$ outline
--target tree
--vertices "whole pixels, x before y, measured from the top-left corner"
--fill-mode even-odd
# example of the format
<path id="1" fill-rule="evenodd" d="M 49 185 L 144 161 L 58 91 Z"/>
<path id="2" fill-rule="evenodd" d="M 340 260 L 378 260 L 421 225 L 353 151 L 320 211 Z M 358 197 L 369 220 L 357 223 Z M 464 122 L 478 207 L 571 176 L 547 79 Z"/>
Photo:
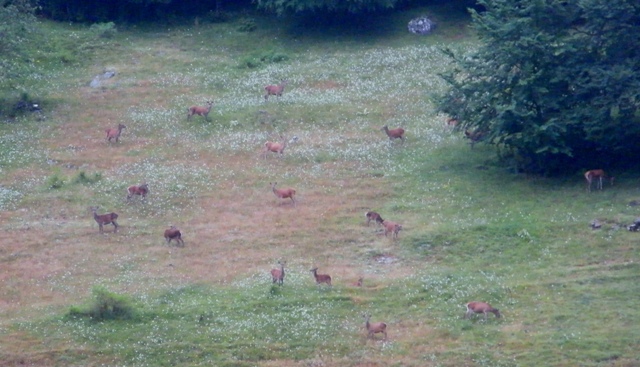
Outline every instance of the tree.
<path id="1" fill-rule="evenodd" d="M 366 11 L 389 8 L 393 8 L 395 4 L 400 0 L 254 0 L 258 7 L 281 14 L 288 12 L 292 12 L 296 13 L 308 11 L 350 12 L 355 13 Z"/>
<path id="2" fill-rule="evenodd" d="M 498 147 L 503 157 L 514 159 L 520 170 L 543 173 L 559 173 L 569 169 L 598 168 L 631 163 L 640 152 L 640 84 L 640 5 L 637 0 L 480 0 L 486 11 L 481 13 L 471 10 L 474 26 L 483 44 L 472 55 L 460 56 L 449 50 L 444 50 L 455 62 L 456 67 L 443 77 L 449 84 L 449 89 L 439 100 L 439 110 L 457 118 L 460 122 L 457 128 L 485 133 L 485 141 Z"/>

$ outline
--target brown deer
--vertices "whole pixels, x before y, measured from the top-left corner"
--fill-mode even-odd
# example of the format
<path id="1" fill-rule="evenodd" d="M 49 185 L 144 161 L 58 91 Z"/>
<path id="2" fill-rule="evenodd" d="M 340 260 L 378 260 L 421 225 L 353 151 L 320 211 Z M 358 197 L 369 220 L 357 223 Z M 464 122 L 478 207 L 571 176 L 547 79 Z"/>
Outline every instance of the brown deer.
<path id="1" fill-rule="evenodd" d="M 367 330 L 368 334 L 367 338 L 370 339 L 368 338 L 374 339 L 374 335 L 377 333 L 382 333 L 384 336 L 384 340 L 388 339 L 387 338 L 387 333 L 386 329 L 387 327 L 386 323 L 382 322 L 370 323 L 370 319 L 371 315 L 363 315 L 365 320 L 365 327 Z"/>
<path id="2" fill-rule="evenodd" d="M 264 88 L 266 92 L 264 97 L 266 101 L 270 95 L 274 95 L 278 97 L 282 96 L 284 89 L 288 82 L 287 80 L 283 80 L 280 85 L 269 85 Z"/>
<path id="3" fill-rule="evenodd" d="M 138 195 L 142 197 L 142 199 L 145 199 L 147 194 L 149 193 L 148 184 L 144 183 L 140 185 L 133 185 L 127 188 L 127 200 L 130 200 L 134 195 Z"/>
<path id="4" fill-rule="evenodd" d="M 286 263 L 287 262 L 282 262 L 278 261 L 279 266 L 280 264 L 280 269 L 275 268 L 271 270 L 272 279 L 272 283 L 276 283 L 279 285 L 283 285 L 283 281 L 285 276 L 285 272 L 284 267 Z"/>
<path id="5" fill-rule="evenodd" d="M 382 224 L 384 228 L 384 234 L 386 238 L 390 232 L 391 234 L 392 232 L 392 238 L 397 240 L 399 231 L 403 229 L 402 225 L 401 225 L 397 223 L 385 220 L 382 223 Z"/>
<path id="6" fill-rule="evenodd" d="M 405 131 L 403 128 L 389 129 L 387 125 L 386 125 L 381 128 L 381 130 L 385 131 L 390 140 L 392 141 L 395 139 L 399 139 L 404 143 L 405 139 L 404 135 Z"/>
<path id="7" fill-rule="evenodd" d="M 166 241 L 169 246 L 171 242 L 170 241 L 175 240 L 179 246 L 184 246 L 184 241 L 183 241 L 181 232 L 175 226 L 171 225 L 170 228 L 165 230 L 164 232 L 164 236 Z"/>
<path id="8" fill-rule="evenodd" d="M 480 141 L 484 139 L 486 135 L 486 131 L 478 130 L 473 131 L 465 130 L 464 134 L 466 138 L 470 140 L 470 145 L 473 150 L 475 144 Z"/>
<path id="9" fill-rule="evenodd" d="M 283 156 L 283 153 L 287 145 L 287 139 L 283 135 L 279 135 L 282 140 L 281 142 L 266 142 L 264 145 L 264 149 L 262 153 L 263 156 L 266 160 L 268 154 L 271 152 L 273 153 L 280 154 L 280 156 Z"/>
<path id="10" fill-rule="evenodd" d="M 331 286 L 331 276 L 327 274 L 317 274 L 318 267 L 317 269 L 317 267 L 310 270 L 313 274 L 316 281 L 316 284 L 321 285 L 319 284 L 325 283 L 329 286 Z"/>
<path id="11" fill-rule="evenodd" d="M 93 214 L 95 220 L 98 224 L 100 233 L 103 233 L 103 226 L 107 224 L 113 224 L 114 228 L 114 233 L 116 233 L 119 226 L 116 220 L 118 216 L 115 212 L 99 215 L 98 216 L 97 212 L 98 207 L 90 207 Z"/>
<path id="12" fill-rule="evenodd" d="M 213 101 L 207 101 L 206 103 L 206 107 L 198 106 L 193 106 L 189 107 L 187 120 L 190 120 L 193 115 L 199 115 L 204 117 L 206 121 L 209 121 L 208 116 L 211 110 L 213 105 Z"/>
<path id="13" fill-rule="evenodd" d="M 480 313 L 484 314 L 484 319 L 486 322 L 488 313 L 493 313 L 497 319 L 501 317 L 499 310 L 494 308 L 487 303 L 483 302 L 471 302 L 466 304 L 467 310 L 464 317 L 466 319 L 470 317 L 474 314 L 480 314 Z"/>
<path id="14" fill-rule="evenodd" d="M 369 224 L 371 221 L 375 221 L 377 224 L 381 224 L 385 221 L 384 220 L 377 212 L 369 211 L 365 213 L 365 214 L 367 226 L 369 226 Z"/>
<path id="15" fill-rule="evenodd" d="M 604 170 L 600 169 L 590 170 L 585 172 L 584 176 L 587 182 L 587 191 L 591 193 L 591 188 L 593 180 L 596 179 L 596 188 L 602 191 L 603 187 L 603 179 L 609 178 L 611 186 L 614 184 L 615 177 L 610 177 L 606 174 Z"/>
<path id="16" fill-rule="evenodd" d="M 273 192 L 276 196 L 277 197 L 283 199 L 290 198 L 292 201 L 295 208 L 296 205 L 295 197 L 296 191 L 296 190 L 290 188 L 284 189 L 276 189 L 277 182 L 273 183 L 270 183 Z"/>
<path id="17" fill-rule="evenodd" d="M 110 128 L 105 130 L 106 134 L 106 140 L 111 143 L 111 139 L 114 139 L 116 143 L 117 142 L 119 141 L 119 138 L 121 134 L 122 130 L 126 128 L 126 126 L 122 124 L 119 124 L 117 128 Z"/>

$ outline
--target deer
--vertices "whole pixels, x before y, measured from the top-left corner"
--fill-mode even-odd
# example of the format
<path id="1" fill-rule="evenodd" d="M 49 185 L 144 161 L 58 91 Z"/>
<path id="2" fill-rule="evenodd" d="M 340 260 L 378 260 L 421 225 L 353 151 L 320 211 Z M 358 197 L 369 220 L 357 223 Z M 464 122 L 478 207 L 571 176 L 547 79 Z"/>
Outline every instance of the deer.
<path id="1" fill-rule="evenodd" d="M 353 286 L 358 287 L 362 287 L 363 285 L 364 278 L 362 277 L 360 277 L 354 284 L 353 282 Z"/>
<path id="2" fill-rule="evenodd" d="M 93 213 L 93 217 L 98 224 L 100 233 L 103 233 L 103 226 L 107 224 L 113 224 L 114 228 L 114 233 L 116 233 L 119 226 L 116 220 L 119 215 L 113 212 L 105 214 L 99 215 L 98 216 L 97 211 L 98 207 L 90 207 L 90 209 Z"/>
<path id="3" fill-rule="evenodd" d="M 376 223 L 380 225 L 381 224 L 385 221 L 384 220 L 377 212 L 369 211 L 365 213 L 365 214 L 367 226 L 369 226 L 369 224 L 371 221 L 375 221 Z"/>
<path id="4" fill-rule="evenodd" d="M 363 316 L 365 320 L 365 329 L 366 327 L 368 333 L 367 338 L 374 339 L 375 334 L 380 333 L 384 334 L 384 340 L 388 339 L 387 338 L 387 333 L 386 329 L 387 327 L 386 323 L 382 322 L 370 323 L 370 319 L 371 315 L 364 314 Z"/>
<path id="5" fill-rule="evenodd" d="M 484 139 L 486 134 L 486 131 L 477 130 L 473 131 L 465 130 L 464 134 L 466 138 L 470 140 L 470 145 L 473 150 L 475 144 L 476 143 Z"/>
<path id="6" fill-rule="evenodd" d="M 488 313 L 493 313 L 497 319 L 501 317 L 499 310 L 494 308 L 487 303 L 483 302 L 477 302 L 473 301 L 475 302 L 470 302 L 466 304 L 467 310 L 464 317 L 465 319 L 470 318 L 472 314 L 480 314 L 480 313 L 484 314 L 484 319 L 486 322 Z"/>
<path id="7" fill-rule="evenodd" d="M 280 156 L 283 156 L 283 153 L 287 145 L 287 139 L 283 135 L 279 135 L 283 142 L 266 142 L 264 145 L 263 156 L 266 160 L 268 154 L 271 152 L 274 153 L 280 154 Z"/>
<path id="8" fill-rule="evenodd" d="M 266 101 L 270 95 L 274 95 L 278 97 L 282 96 L 284 89 L 288 82 L 287 80 L 283 80 L 279 85 L 269 85 L 264 88 L 266 92 L 264 97 Z"/>
<path id="9" fill-rule="evenodd" d="M 399 231 L 403 229 L 402 225 L 399 224 L 391 221 L 389 221 L 385 220 L 381 222 L 384 228 L 384 234 L 386 238 L 390 232 L 391 233 L 393 239 L 397 239 Z"/>
<path id="10" fill-rule="evenodd" d="M 280 269 L 275 268 L 271 270 L 272 279 L 272 283 L 276 283 L 281 286 L 282 284 L 283 286 L 283 281 L 285 276 L 285 272 L 284 267 L 286 263 L 287 262 L 282 262 L 278 261 L 279 266 L 280 264 Z"/>
<path id="11" fill-rule="evenodd" d="M 111 142 L 111 139 L 114 139 L 116 143 L 119 141 L 119 138 L 123 129 L 127 127 L 123 124 L 119 124 L 117 128 L 110 128 L 105 130 L 106 134 L 106 138 L 107 142 Z"/>
<path id="12" fill-rule="evenodd" d="M 387 125 L 386 125 L 381 128 L 381 130 L 385 131 L 391 142 L 395 139 L 399 139 L 404 143 L 405 139 L 404 135 L 405 131 L 403 128 L 398 128 L 392 129 L 390 130 Z"/>
<path id="13" fill-rule="evenodd" d="M 130 200 L 134 195 L 138 195 L 142 197 L 142 199 L 145 199 L 147 194 L 149 193 L 148 184 L 146 183 L 141 183 L 143 184 L 129 186 L 127 189 L 127 200 Z"/>
<path id="14" fill-rule="evenodd" d="M 170 228 L 165 230 L 164 233 L 164 237 L 168 245 L 170 245 L 171 241 L 174 240 L 176 241 L 178 245 L 184 246 L 184 242 L 182 238 L 182 235 L 179 229 L 178 229 L 173 225 L 171 225 Z"/>
<path id="15" fill-rule="evenodd" d="M 278 189 L 276 188 L 277 182 L 273 182 L 275 183 L 270 183 L 273 192 L 276 196 L 277 197 L 283 199 L 290 198 L 292 201 L 295 208 L 296 205 L 295 197 L 296 191 L 296 190 L 290 188 L 284 189 Z"/>
<path id="16" fill-rule="evenodd" d="M 331 286 L 331 276 L 327 274 L 318 274 L 317 272 L 318 268 L 316 267 L 310 270 L 313 274 L 317 285 L 319 285 L 323 283 L 325 283 L 329 286 Z"/>
<path id="17" fill-rule="evenodd" d="M 613 185 L 615 177 L 610 177 L 606 174 L 604 170 L 600 169 L 590 170 L 585 172 L 584 176 L 587 182 L 587 191 L 591 193 L 591 188 L 593 180 L 597 178 L 596 187 L 597 189 L 602 190 L 603 188 L 603 181 L 606 177 L 610 180 L 610 184 Z"/>
<path id="18" fill-rule="evenodd" d="M 199 115 L 204 117 L 206 121 L 209 121 L 208 116 L 211 110 L 213 105 L 213 101 L 207 101 L 206 103 L 206 107 L 199 106 L 195 106 L 195 105 L 188 108 L 188 113 L 187 120 L 190 120 L 193 115 Z"/>

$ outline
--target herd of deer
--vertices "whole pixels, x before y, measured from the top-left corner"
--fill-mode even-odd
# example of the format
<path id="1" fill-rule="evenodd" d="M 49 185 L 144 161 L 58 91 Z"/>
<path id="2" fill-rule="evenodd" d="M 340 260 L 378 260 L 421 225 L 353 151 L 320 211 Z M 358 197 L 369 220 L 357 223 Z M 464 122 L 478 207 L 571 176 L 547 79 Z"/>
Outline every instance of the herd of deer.
<path id="1" fill-rule="evenodd" d="M 487 319 L 488 313 L 493 313 L 496 318 L 500 318 L 501 314 L 499 310 L 484 302 L 473 301 L 466 304 L 466 311 L 463 318 L 468 319 L 474 314 L 483 314 L 485 322 Z M 387 340 L 387 324 L 384 322 L 379 322 L 371 323 L 370 320 L 371 315 L 363 314 L 368 339 L 374 339 L 376 334 L 380 333 L 384 336 L 383 340 Z M 272 283 L 282 286 L 284 283 L 286 261 L 278 261 L 279 268 L 271 269 Z M 318 267 L 315 267 L 310 269 L 315 279 L 316 285 L 326 284 L 331 287 L 331 276 L 327 274 L 317 274 Z M 363 287 L 363 278 L 361 277 L 353 285 L 357 287 Z"/>
<path id="2" fill-rule="evenodd" d="M 379 213 L 368 210 L 365 214 L 367 227 L 372 221 L 383 227 L 385 238 L 391 233 L 392 239 L 397 239 L 399 232 L 404 228 L 400 224 L 383 219 Z M 487 303 L 474 301 L 467 303 L 464 318 L 469 318 L 474 314 L 483 314 L 486 321 L 488 313 L 493 313 L 497 319 L 501 317 L 500 311 Z M 610 177 L 601 169 L 585 171 L 584 176 L 587 182 L 587 191 L 590 191 L 595 180 L 597 189 L 603 190 L 603 180 L 608 178 L 613 186 L 614 177 Z M 97 214 L 98 207 L 90 207 L 95 221 L 99 224 L 99 233 L 103 233 L 104 225 L 112 224 L 116 233 L 119 226 L 117 222 L 118 213 Z M 374 338 L 375 334 L 383 334 L 385 341 L 387 337 L 387 324 L 383 322 L 370 323 L 370 315 L 364 313 L 365 326 L 367 333 L 367 338 Z M 287 145 L 287 138 L 281 134 L 279 142 L 266 142 L 261 155 L 266 159 L 268 154 L 273 153 L 282 156 Z M 277 182 L 270 183 L 272 191 L 277 198 L 284 199 L 290 199 L 294 208 L 296 205 L 296 190 L 291 188 L 281 189 L 276 188 Z M 194 115 L 198 115 L 209 121 L 208 116 L 213 106 L 213 101 L 208 101 L 205 106 L 192 106 L 188 108 L 187 121 Z M 169 245 L 174 239 L 178 245 L 184 246 L 181 231 L 172 225 L 164 231 L 164 238 Z M 266 85 L 264 98 L 266 102 L 270 96 L 281 97 L 288 82 L 284 79 L 279 85 Z M 148 184 L 127 187 L 127 200 L 131 200 L 135 196 L 140 196 L 144 200 L 149 192 Z M 271 269 L 272 283 L 280 285 L 284 284 L 286 262 L 278 262 L 279 268 Z M 399 138 L 403 144 L 405 141 L 404 128 L 389 129 L 386 125 L 381 128 L 387 135 L 390 141 Z M 106 141 L 110 143 L 112 139 L 117 143 L 125 125 L 119 124 L 117 128 L 106 129 Z M 318 274 L 318 268 L 316 267 L 310 270 L 314 277 L 317 285 L 326 284 L 331 287 L 331 276 L 327 274 Z M 471 142 L 471 146 L 484 138 L 486 132 L 480 131 L 471 132 L 465 129 L 465 135 Z M 446 121 L 448 126 L 453 127 L 457 126 L 459 120 L 451 118 Z M 353 286 L 362 287 L 363 281 L 362 276 Z"/>

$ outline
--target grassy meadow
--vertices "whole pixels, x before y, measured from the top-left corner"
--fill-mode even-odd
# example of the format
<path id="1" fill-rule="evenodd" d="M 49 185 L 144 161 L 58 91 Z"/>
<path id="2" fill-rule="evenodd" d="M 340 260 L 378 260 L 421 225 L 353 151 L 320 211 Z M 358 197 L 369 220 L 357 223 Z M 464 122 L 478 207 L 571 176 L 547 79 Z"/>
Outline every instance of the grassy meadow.
<path id="1" fill-rule="evenodd" d="M 366 26 L 346 28 L 336 24 L 323 29 L 251 14 L 235 14 L 228 22 L 119 28 L 115 37 L 85 44 L 80 55 L 42 56 L 47 72 L 30 79 L 36 96 L 43 96 L 43 112 L 0 124 L 0 351 L 0 366 L 603 366 L 640 367 L 640 249 L 640 234 L 625 230 L 640 211 L 630 203 L 640 199 L 637 172 L 615 172 L 617 184 L 587 194 L 581 171 L 552 179 L 512 173 L 498 162 L 491 146 L 471 146 L 434 111 L 433 95 L 446 88 L 438 74 L 451 66 L 441 50 L 442 46 L 466 53 L 478 45 L 465 16 L 438 6 L 405 10 L 375 19 Z M 79 25 L 45 24 L 49 41 L 42 49 L 84 40 L 90 29 Z M 404 226 L 397 240 L 385 237 L 374 224 L 366 226 L 364 212 L 372 210 Z M 424 38 L 406 32 L 406 22 L 425 13 L 440 22 L 436 34 Z M 86 315 L 104 302 L 100 293 L 124 306 L 126 317 L 98 321 Z M 467 301 L 487 301 L 500 310 L 504 317 L 462 319 Z M 99 213 L 118 212 L 119 232 L 108 224 L 101 235 L 88 207 L 99 206 Z M 363 313 L 387 324 L 388 339 L 367 339 Z M 290 141 L 282 157 L 261 154 L 265 141 L 279 141 L 281 133 Z M 297 189 L 297 206 L 274 196 L 270 182 Z M 166 245 L 162 232 L 171 224 L 181 229 L 186 246 Z M 199 115 L 187 121 L 187 107 L 215 101 L 207 122 Z M 126 201 L 127 186 L 148 182 L 150 196 Z M 283 96 L 264 99 L 264 86 L 288 80 Z M 404 127 L 407 140 L 390 142 L 380 127 Z M 270 271 L 286 260 L 284 286 L 272 285 Z M 105 129 L 125 124 L 119 143 L 105 141 Z M 310 268 L 332 276 L 333 286 L 316 286 Z M 90 88 L 89 81 L 106 70 L 117 72 L 99 88 Z M 257 26 L 254 32 L 239 31 L 249 18 Z M 604 224 L 594 231 L 589 225 L 596 218 Z M 363 287 L 353 285 L 362 276 Z"/>

